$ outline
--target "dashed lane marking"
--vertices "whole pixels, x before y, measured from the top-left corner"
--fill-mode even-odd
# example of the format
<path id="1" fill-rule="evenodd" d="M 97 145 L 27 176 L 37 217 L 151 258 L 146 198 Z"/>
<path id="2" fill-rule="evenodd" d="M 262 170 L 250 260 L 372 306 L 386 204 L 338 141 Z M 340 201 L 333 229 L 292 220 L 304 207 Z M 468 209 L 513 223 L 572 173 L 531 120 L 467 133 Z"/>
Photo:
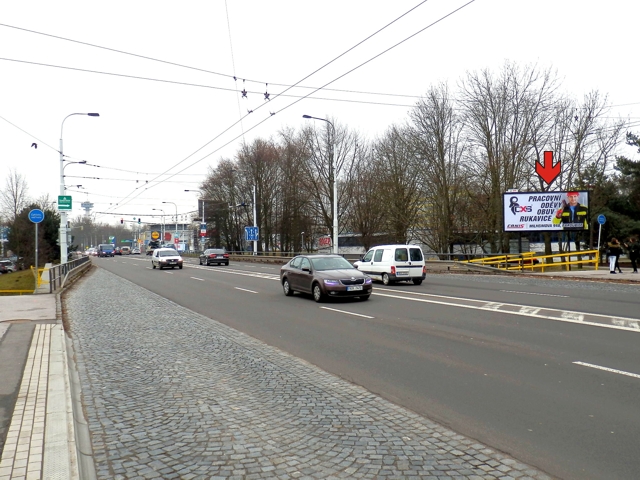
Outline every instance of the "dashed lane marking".
<path id="1" fill-rule="evenodd" d="M 324 309 L 332 311 L 360 317 L 371 319 L 375 318 L 376 317 L 356 313 L 352 312 L 335 309 L 327 307 L 321 307 L 319 308 Z"/>
<path id="2" fill-rule="evenodd" d="M 257 294 L 258 292 L 242 288 L 238 287 L 234 287 L 235 289 L 251 293 L 253 293 Z"/>
<path id="3" fill-rule="evenodd" d="M 509 293 L 524 294 L 524 295 L 545 296 L 556 297 L 565 298 L 569 298 L 569 296 L 567 295 L 547 294 L 543 293 L 527 292 L 518 291 L 500 290 L 500 292 Z"/>
<path id="4" fill-rule="evenodd" d="M 615 373 L 640 379 L 640 374 L 637 374 L 624 371 L 610 368 L 593 364 L 583 362 L 579 361 L 574 361 L 576 362 L 571 362 L 574 364 L 605 371 Z"/>

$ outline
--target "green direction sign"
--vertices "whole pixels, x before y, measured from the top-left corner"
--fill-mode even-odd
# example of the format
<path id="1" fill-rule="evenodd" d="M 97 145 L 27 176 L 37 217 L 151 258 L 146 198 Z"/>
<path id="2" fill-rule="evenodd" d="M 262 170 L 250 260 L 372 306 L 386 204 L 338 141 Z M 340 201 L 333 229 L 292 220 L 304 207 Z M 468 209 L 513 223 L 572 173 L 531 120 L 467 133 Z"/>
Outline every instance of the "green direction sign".
<path id="1" fill-rule="evenodd" d="M 61 210 L 70 211 L 72 210 L 72 196 L 60 195 L 58 197 L 58 210 L 61 211 Z"/>

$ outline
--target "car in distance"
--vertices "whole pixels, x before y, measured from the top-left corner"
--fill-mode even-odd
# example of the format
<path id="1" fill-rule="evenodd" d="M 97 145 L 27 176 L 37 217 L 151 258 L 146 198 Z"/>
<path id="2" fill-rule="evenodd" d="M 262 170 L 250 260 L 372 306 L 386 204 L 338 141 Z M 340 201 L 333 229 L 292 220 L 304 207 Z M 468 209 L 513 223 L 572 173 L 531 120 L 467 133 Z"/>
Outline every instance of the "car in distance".
<path id="1" fill-rule="evenodd" d="M 122 247 L 115 247 L 114 250 L 114 255 L 122 255 L 121 248 Z"/>
<path id="2" fill-rule="evenodd" d="M 229 265 L 229 256 L 224 248 L 212 248 L 204 251 L 199 257 L 199 261 L 200 265 L 206 264 L 207 266 L 212 264 L 223 265 Z"/>
<path id="3" fill-rule="evenodd" d="M 139 255 L 141 254 L 141 250 L 138 248 L 134 248 L 131 250 L 131 254 L 134 255 L 136 254 Z"/>
<path id="4" fill-rule="evenodd" d="M 183 259 L 175 249 L 165 248 L 158 248 L 153 251 L 152 258 L 152 267 L 154 270 L 157 266 L 159 269 L 168 268 L 173 268 L 177 267 L 182 270 L 183 266 Z"/>
<path id="5" fill-rule="evenodd" d="M 100 244 L 98 247 L 98 257 L 114 257 L 114 246 L 111 244 Z"/>
<path id="6" fill-rule="evenodd" d="M 300 255 L 295 257 L 282 267 L 280 273 L 281 284 L 285 295 L 290 297 L 295 292 L 311 293 L 316 302 L 320 302 L 327 298 L 348 297 L 358 297 L 362 300 L 368 300 L 372 292 L 372 279 L 367 275 L 357 269 L 345 259 L 338 255 Z"/>

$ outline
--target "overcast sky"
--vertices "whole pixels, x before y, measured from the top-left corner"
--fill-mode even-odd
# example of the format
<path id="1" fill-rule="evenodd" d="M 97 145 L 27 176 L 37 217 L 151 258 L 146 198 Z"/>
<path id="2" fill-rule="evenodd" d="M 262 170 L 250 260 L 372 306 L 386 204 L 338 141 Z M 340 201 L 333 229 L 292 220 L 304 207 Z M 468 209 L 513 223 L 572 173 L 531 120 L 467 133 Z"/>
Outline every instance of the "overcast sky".
<path id="1" fill-rule="evenodd" d="M 381 0 L 302 0 L 114 1 L 108 2 L 26 0 L 0 3 L 0 186 L 12 167 L 25 176 L 32 198 L 48 193 L 54 201 L 60 192 L 59 147 L 62 120 L 72 113 L 98 112 L 101 117 L 73 116 L 64 121 L 64 155 L 74 161 L 85 160 L 93 166 L 68 164 L 65 180 L 74 203 L 73 217 L 81 213 L 80 203 L 91 200 L 98 221 L 113 223 L 138 217 L 151 222 L 159 207 L 172 216 L 176 208 L 161 201 L 176 202 L 179 215 L 195 210 L 197 194 L 183 191 L 196 188 L 220 158 L 232 158 L 242 140 L 274 136 L 284 127 L 301 128 L 304 114 L 331 118 L 373 139 L 395 122 L 403 122 L 412 104 L 434 83 L 445 81 L 454 87 L 467 70 L 500 69 L 506 60 L 555 68 L 562 81 L 562 89 L 577 98 L 594 89 L 608 96 L 612 116 L 628 118 L 640 133 L 640 95 L 638 91 L 636 50 L 640 3 L 636 0 L 475 0 L 465 6 L 468 0 L 391 1 Z M 328 66 L 324 65 L 413 8 L 410 13 Z M 318 87 L 334 82 L 302 101 L 312 88 L 286 88 L 301 81 L 303 87 Z M 168 179 L 150 189 L 147 181 Z M 638 158 L 628 147 L 621 153 Z M 404 42 L 377 58 L 373 58 L 398 43 Z"/>

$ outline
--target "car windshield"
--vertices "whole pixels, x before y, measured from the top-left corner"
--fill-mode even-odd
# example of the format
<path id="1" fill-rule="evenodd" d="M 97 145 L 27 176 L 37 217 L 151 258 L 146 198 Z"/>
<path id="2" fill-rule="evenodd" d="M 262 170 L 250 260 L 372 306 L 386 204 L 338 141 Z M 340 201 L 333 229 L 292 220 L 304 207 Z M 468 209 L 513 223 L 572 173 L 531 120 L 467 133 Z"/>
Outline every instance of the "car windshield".
<path id="1" fill-rule="evenodd" d="M 111 245 L 100 245 L 100 247 L 99 248 L 103 250 L 112 250 L 115 248 Z"/>
<path id="2" fill-rule="evenodd" d="M 206 254 L 223 254 L 227 252 L 223 249 L 209 249 L 211 250 L 207 250 Z"/>
<path id="3" fill-rule="evenodd" d="M 341 257 L 326 257 L 322 258 L 310 258 L 314 270 L 321 271 L 327 270 L 346 269 L 350 269 L 355 268 L 348 261 Z"/>
<path id="4" fill-rule="evenodd" d="M 159 251 L 158 254 L 158 256 L 165 257 L 172 256 L 170 257 L 178 256 L 177 252 L 175 251 Z"/>

